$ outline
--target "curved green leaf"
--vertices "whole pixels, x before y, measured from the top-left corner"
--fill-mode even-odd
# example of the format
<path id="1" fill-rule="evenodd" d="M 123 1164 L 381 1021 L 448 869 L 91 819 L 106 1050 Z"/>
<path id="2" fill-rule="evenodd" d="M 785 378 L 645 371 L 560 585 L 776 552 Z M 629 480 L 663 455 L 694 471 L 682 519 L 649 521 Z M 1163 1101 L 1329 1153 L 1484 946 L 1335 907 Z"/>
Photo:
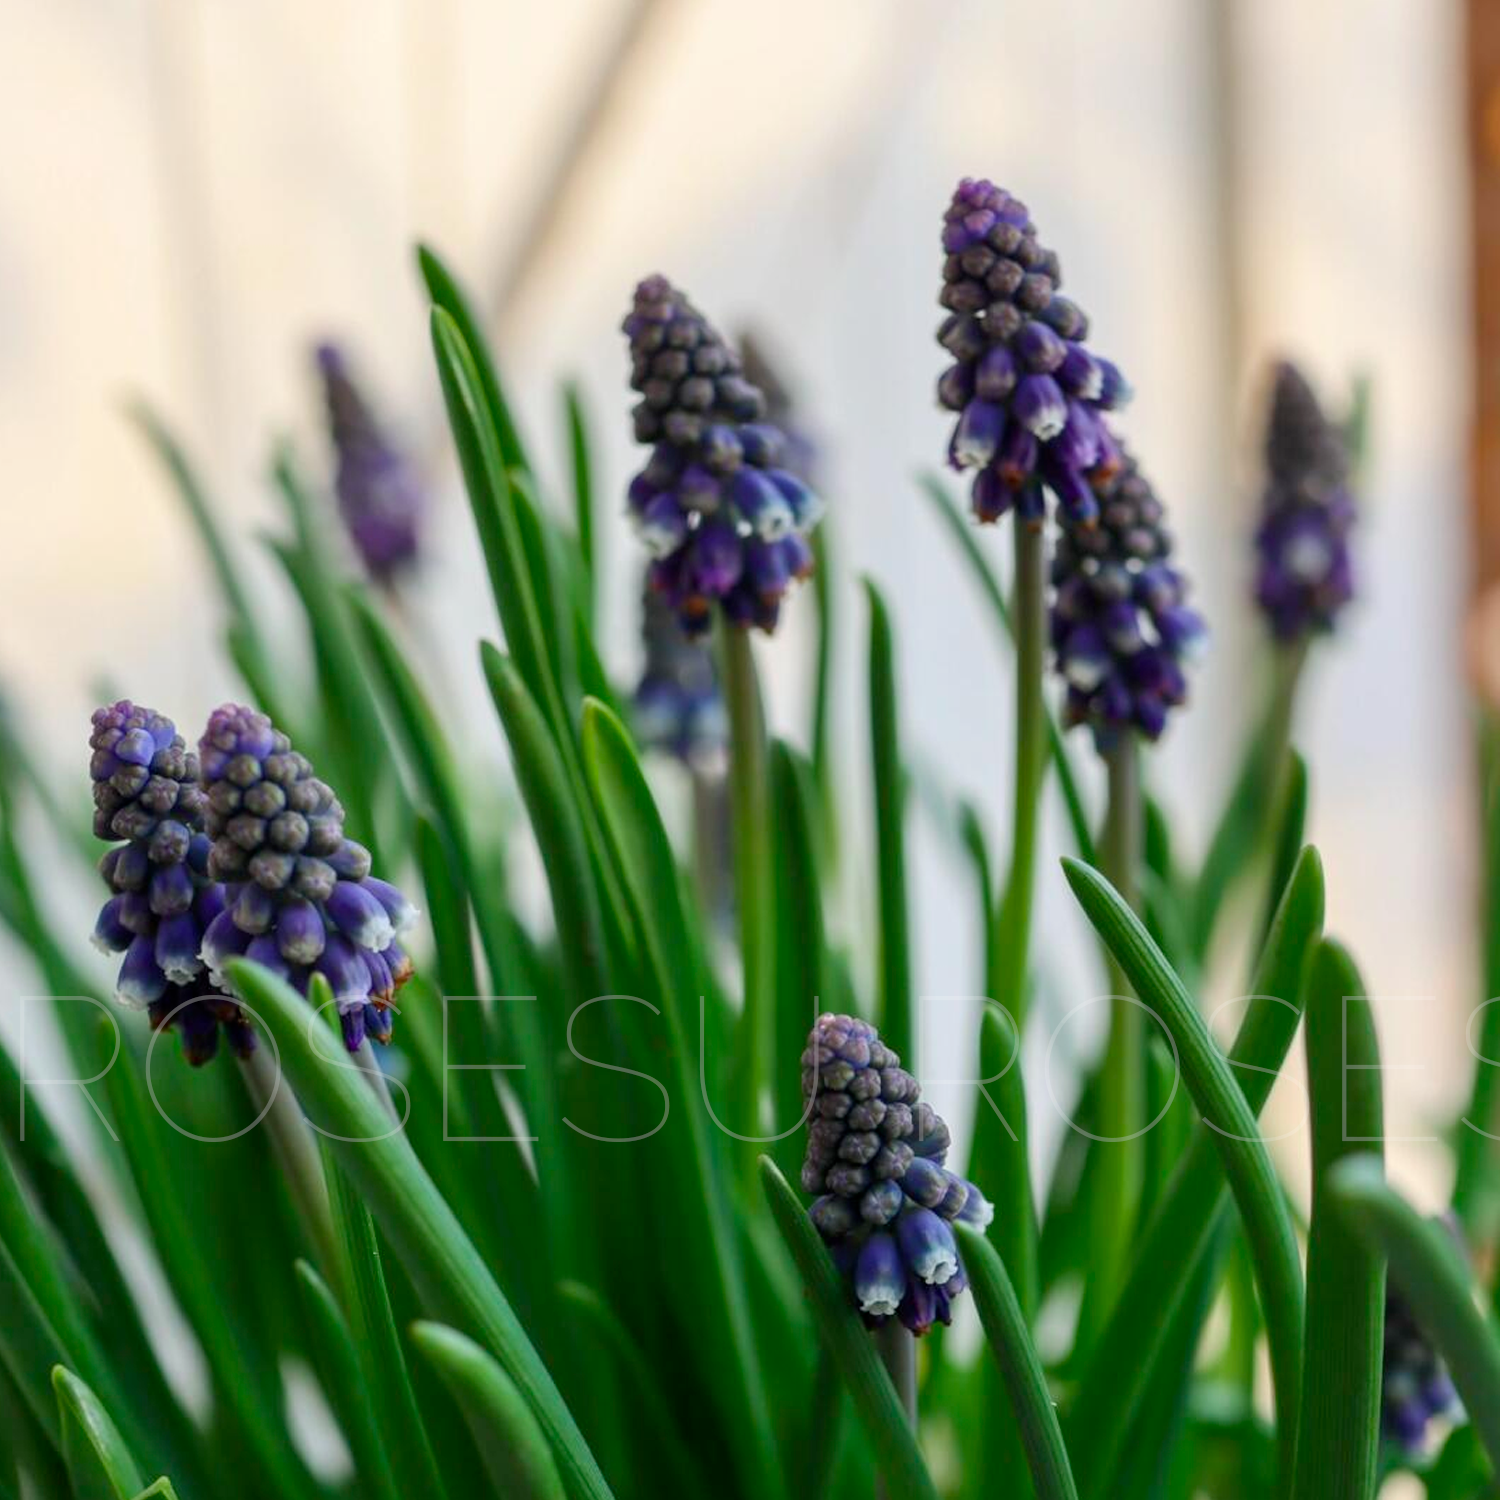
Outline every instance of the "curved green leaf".
<path id="1" fill-rule="evenodd" d="M 1301 1262 L 1284 1195 L 1249 1104 L 1208 1031 L 1194 1001 L 1132 911 L 1103 877 L 1075 860 L 1063 860 L 1065 874 L 1084 911 L 1144 1003 L 1153 1009 L 1175 1044 L 1184 1081 L 1202 1116 L 1222 1126 L 1212 1134 L 1246 1231 L 1266 1318 L 1276 1402 L 1282 1483 L 1290 1483 L 1295 1446 L 1295 1414 L 1300 1406 L 1303 1297 Z"/>
<path id="2" fill-rule="evenodd" d="M 1383 1165 L 1378 1159 L 1351 1155 L 1329 1171 L 1327 1190 L 1330 1198 L 1363 1240 L 1387 1257 L 1389 1278 L 1411 1306 L 1421 1327 L 1447 1362 L 1453 1382 L 1496 1470 L 1500 1472 L 1500 1331 L 1476 1303 L 1471 1276 L 1443 1225 L 1424 1219 L 1403 1197 L 1385 1183 Z"/>
<path id="3" fill-rule="evenodd" d="M 822 1341 L 835 1362 L 849 1390 L 852 1402 L 890 1493 L 904 1500 L 936 1500 L 936 1491 L 899 1398 L 826 1247 L 800 1201 L 770 1158 L 760 1157 L 761 1182 L 780 1234 L 803 1279 Z"/>
<path id="4" fill-rule="evenodd" d="M 590 1450 L 543 1363 L 494 1280 L 399 1131 L 393 1133 L 386 1113 L 356 1068 L 329 1055 L 331 1038 L 294 990 L 259 966 L 241 959 L 231 965 L 231 980 L 273 1036 L 287 1077 L 320 1129 L 333 1132 L 331 1149 L 358 1188 L 428 1304 L 440 1315 L 476 1331 L 525 1395 L 548 1437 L 571 1496 L 602 1500 L 611 1494 Z"/>
<path id="5" fill-rule="evenodd" d="M 516 1500 L 563 1500 L 565 1492 L 555 1461 L 533 1411 L 506 1373 L 481 1346 L 447 1326 L 421 1321 L 410 1329 L 412 1342 L 437 1371 L 461 1407 L 498 1494 Z"/>
<path id="6" fill-rule="evenodd" d="M 380 1425 L 375 1420 L 376 1403 L 385 1393 L 366 1385 L 350 1331 L 332 1291 L 309 1263 L 299 1259 L 294 1267 L 298 1293 L 305 1318 L 314 1364 L 326 1397 L 337 1418 L 352 1456 L 361 1494 L 397 1500 L 405 1492 L 398 1489 Z"/>
<path id="7" fill-rule="evenodd" d="M 987 1341 L 1002 1374 L 1009 1397 L 1009 1408 L 1017 1420 L 1037 1500 L 1076 1500 L 1078 1494 L 1050 1390 L 1018 1298 L 997 1252 L 980 1231 L 961 1223 L 957 1227 L 966 1270 Z M 985 1420 L 994 1420 L 997 1414 L 985 1413 Z"/>
<path id="8" fill-rule="evenodd" d="M 1359 973 L 1343 947 L 1325 939 L 1313 953 L 1308 977 L 1305 1029 L 1312 1149 L 1312 1208 L 1307 1248 L 1307 1312 L 1302 1405 L 1293 1500 L 1370 1500 L 1378 1479 L 1385 1289 L 1384 1256 L 1355 1232 L 1329 1197 L 1329 1179 L 1338 1162 L 1358 1153 L 1378 1162 L 1383 1137 L 1379 1055 L 1371 1005 Z"/>
<path id="9" fill-rule="evenodd" d="M 60 1364 L 52 1369 L 51 1380 L 56 1397 L 62 1440 L 62 1452 L 76 1500 L 131 1500 L 144 1485 L 137 1465 L 115 1423 L 88 1385 Z"/>

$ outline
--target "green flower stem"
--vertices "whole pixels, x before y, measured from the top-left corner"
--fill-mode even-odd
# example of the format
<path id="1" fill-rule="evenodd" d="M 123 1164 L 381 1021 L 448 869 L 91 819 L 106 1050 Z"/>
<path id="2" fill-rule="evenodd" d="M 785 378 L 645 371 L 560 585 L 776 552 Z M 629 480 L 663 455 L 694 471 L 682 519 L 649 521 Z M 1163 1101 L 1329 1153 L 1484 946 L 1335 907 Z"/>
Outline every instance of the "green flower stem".
<path id="1" fill-rule="evenodd" d="M 1096 1331 L 1109 1315 L 1126 1272 L 1140 1204 L 1144 1165 L 1145 1087 L 1143 1012 L 1130 994 L 1129 981 L 1116 959 L 1109 955 L 1110 1023 L 1100 1082 L 1099 1175 L 1094 1204 L 1096 1215 L 1091 1234 L 1091 1256 L 1080 1330 Z M 1109 798 L 1101 855 L 1105 875 L 1131 908 L 1138 908 L 1143 826 L 1137 738 L 1133 733 L 1125 733 L 1107 755 Z"/>
<path id="2" fill-rule="evenodd" d="M 772 1007 L 773 948 L 768 757 L 763 711 L 748 630 L 720 624 L 721 672 L 730 723 L 730 788 L 733 846 L 743 982 L 742 1046 L 739 1051 L 743 1134 L 756 1134 L 761 1122 L 761 1104 L 767 1079 Z"/>
<path id="3" fill-rule="evenodd" d="M 1493 1319 L 1476 1304 L 1471 1276 L 1444 1227 L 1421 1217 L 1407 1201 L 1385 1184 L 1382 1163 L 1359 1155 L 1340 1162 L 1329 1173 L 1328 1194 L 1365 1242 L 1386 1254 L 1390 1279 L 1412 1307 L 1418 1321 L 1446 1361 L 1453 1381 L 1495 1469 L 1500 1469 L 1500 1341 Z"/>
<path id="4" fill-rule="evenodd" d="M 870 737 L 877 841 L 879 990 L 877 1016 L 882 1038 L 914 1073 L 917 1067 L 918 1023 L 913 1011 L 908 905 L 905 866 L 905 772 L 901 756 L 893 639 L 888 609 L 880 592 L 870 580 L 865 582 L 870 614 L 868 670 Z"/>
<path id="5" fill-rule="evenodd" d="M 1043 693 L 1046 634 L 1046 552 L 1044 531 L 1016 522 L 1014 526 L 1015 585 L 1011 615 L 1016 651 L 1016 727 L 1011 865 L 1002 903 L 996 915 L 995 972 L 990 977 L 992 996 L 1014 1016 L 1018 1030 L 1023 1032 L 1028 1002 L 1029 937 L 1034 899 L 1037 836 L 1042 788 L 1048 759 L 1047 716 Z"/>
<path id="6" fill-rule="evenodd" d="M 1297 695 L 1307 656 L 1306 642 L 1276 650 L 1270 694 L 1261 723 L 1249 742 L 1231 793 L 1220 815 L 1195 884 L 1191 906 L 1191 954 L 1200 967 L 1207 960 L 1219 919 L 1240 877 L 1255 866 L 1266 829 L 1280 827 L 1282 806 L 1290 785 L 1290 737 Z"/>
<path id="7" fill-rule="evenodd" d="M 283 1085 L 276 1062 L 266 1047 L 260 1046 L 241 1063 L 242 1078 L 257 1111 L 265 1110 L 264 1123 L 292 1200 L 318 1258 L 318 1264 L 325 1277 L 333 1277 L 338 1261 L 329 1197 L 318 1149 L 291 1091 Z"/>
<path id="8" fill-rule="evenodd" d="M 882 1363 L 887 1371 L 910 1425 L 915 1428 L 917 1424 L 917 1392 L 915 1342 L 912 1336 L 898 1320 L 890 1319 L 877 1331 L 876 1340 Z"/>
<path id="9" fill-rule="evenodd" d="M 1337 1163 L 1356 1153 L 1380 1160 L 1383 1117 L 1378 1048 L 1371 1005 L 1357 969 L 1341 946 L 1326 940 L 1312 953 L 1304 1028 L 1310 1107 L 1313 1177 L 1312 1208 L 1307 1250 L 1307 1308 L 1303 1387 L 1294 1500 L 1369 1500 L 1377 1486 L 1383 1353 L 1385 1270 L 1383 1253 L 1359 1235 L 1339 1212 L 1329 1193 L 1329 1177 Z"/>

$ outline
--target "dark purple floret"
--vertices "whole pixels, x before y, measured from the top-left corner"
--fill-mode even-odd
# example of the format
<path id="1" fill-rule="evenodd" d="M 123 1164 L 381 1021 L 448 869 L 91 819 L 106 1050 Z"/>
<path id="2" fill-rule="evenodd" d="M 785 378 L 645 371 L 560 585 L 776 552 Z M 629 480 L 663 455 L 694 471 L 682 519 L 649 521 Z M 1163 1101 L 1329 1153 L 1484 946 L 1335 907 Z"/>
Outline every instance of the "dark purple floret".
<path id="1" fill-rule="evenodd" d="M 1276 368 L 1266 446 L 1267 483 L 1256 541 L 1257 561 L 1256 598 L 1278 642 L 1291 643 L 1334 630 L 1340 613 L 1355 595 L 1349 541 L 1357 509 L 1348 482 L 1349 458 L 1342 432 L 1326 418 L 1310 385 L 1293 364 L 1283 362 Z"/>
<path id="2" fill-rule="evenodd" d="M 371 577 L 386 584 L 418 559 L 427 502 L 425 492 L 410 460 L 377 421 L 350 372 L 344 350 L 326 342 L 317 347 L 316 360 L 323 383 L 329 429 L 336 457 L 335 487 L 342 519 Z"/>
<path id="3" fill-rule="evenodd" d="M 1102 750 L 1108 748 L 1123 731 L 1134 730 L 1153 740 L 1163 731 L 1170 710 L 1186 700 L 1185 667 L 1207 638 L 1203 621 L 1186 603 L 1187 583 L 1172 559 L 1172 538 L 1165 526 L 1163 507 L 1133 458 L 1125 456 L 1120 469 L 1097 488 L 1097 519 L 1084 525 L 1060 516 L 1060 533 L 1052 564 L 1054 591 L 1050 625 L 1057 669 L 1068 687 L 1064 713 L 1069 724 L 1089 724 Z"/>
<path id="4" fill-rule="evenodd" d="M 744 375 L 738 355 L 679 291 L 660 275 L 641 281 L 623 328 L 629 339 L 632 364 L 631 386 L 642 398 L 633 411 L 637 441 L 652 445 L 651 457 L 629 486 L 628 505 L 640 536 L 653 556 L 649 585 L 664 596 L 684 631 L 694 636 L 708 629 L 716 602 L 731 624 L 773 631 L 791 583 L 810 574 L 813 555 L 806 539 L 822 511 L 816 495 L 786 465 L 785 435 L 767 420 L 764 396 Z"/>
<path id="5" fill-rule="evenodd" d="M 1430 1427 L 1434 1422 L 1458 1420 L 1463 1410 L 1444 1363 L 1416 1319 L 1413 1309 L 1397 1287 L 1388 1280 L 1385 1301 L 1381 1410 L 1382 1431 L 1389 1443 L 1407 1460 L 1420 1459 L 1426 1452 Z M 1463 1252 L 1462 1236 L 1455 1219 L 1450 1214 L 1442 1220 Z"/>
<path id="6" fill-rule="evenodd" d="M 206 931 L 202 955 L 217 979 L 233 957 L 244 956 L 275 972 L 305 995 L 314 971 L 326 978 L 338 1008 L 346 1046 L 356 1052 L 366 1036 L 383 1043 L 391 1036 L 389 1012 L 396 992 L 412 973 L 411 961 L 396 939 L 415 918 L 415 910 L 393 886 L 370 875 L 370 853 L 343 834 L 343 808 L 311 766 L 264 714 L 236 704 L 216 709 L 200 742 L 201 773 L 206 794 L 205 826 L 212 840 L 207 862 L 211 875 L 224 882 L 226 906 Z"/>
<path id="7" fill-rule="evenodd" d="M 711 651 L 700 639 L 684 635 L 663 595 L 647 586 L 643 598 L 643 638 L 646 664 L 634 698 L 635 722 L 640 743 L 671 755 L 699 774 L 717 775 L 724 767 L 728 728 L 726 712 Z"/>
<path id="8" fill-rule="evenodd" d="M 801 1061 L 804 1099 L 810 1102 L 808 1141 L 800 1181 L 805 1192 L 819 1195 L 808 1212 L 848 1280 L 866 1322 L 875 1327 L 896 1315 L 911 1332 L 922 1335 L 936 1322 L 949 1323 L 951 1299 L 967 1285 L 951 1224 L 957 1219 L 983 1229 L 994 1213 L 979 1189 L 945 1167 L 948 1127 L 920 1097 L 920 1086 L 869 1024 L 851 1016 L 825 1014 L 816 1021 Z"/>
<path id="9" fill-rule="evenodd" d="M 941 305 L 949 311 L 937 337 L 954 361 L 938 381 L 939 402 L 957 415 L 948 455 L 955 470 L 975 470 L 971 507 L 980 522 L 994 522 L 1013 508 L 1030 525 L 1042 522 L 1045 491 L 1052 491 L 1062 515 L 1078 525 L 1094 520 L 1093 484 L 1105 481 L 1119 464 L 1119 450 L 1099 415 L 1124 403 L 1130 392 L 1116 367 L 1086 349 L 1087 318 L 1075 304 L 1058 294 L 1060 270 L 1056 254 L 1041 247 L 1025 205 L 987 180 L 963 179 L 945 215 L 942 241 L 945 254 Z"/>
<path id="10" fill-rule="evenodd" d="M 203 830 L 204 795 L 198 783 L 198 762 L 169 719 L 124 700 L 95 711 L 90 739 L 95 833 L 102 841 L 125 840 L 105 853 L 99 868 L 112 893 L 96 920 L 93 941 L 104 952 L 123 954 L 115 991 L 122 1004 L 147 1010 L 153 1028 L 177 1031 L 186 1059 L 197 1067 L 215 1055 L 222 1032 L 235 1054 L 246 1057 L 254 1048 L 255 1037 L 238 1004 L 211 987 L 199 953 L 205 932 L 224 907 L 223 889 L 208 875 L 209 842 Z"/>

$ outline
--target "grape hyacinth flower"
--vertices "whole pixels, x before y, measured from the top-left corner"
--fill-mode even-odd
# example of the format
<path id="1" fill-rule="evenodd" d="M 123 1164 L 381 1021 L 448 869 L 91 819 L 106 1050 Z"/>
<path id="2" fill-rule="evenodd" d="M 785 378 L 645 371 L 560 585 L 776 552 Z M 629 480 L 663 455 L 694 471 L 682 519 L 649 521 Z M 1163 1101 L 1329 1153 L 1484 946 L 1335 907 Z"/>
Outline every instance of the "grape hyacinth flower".
<path id="1" fill-rule="evenodd" d="M 702 640 L 684 637 L 665 598 L 648 585 L 643 598 L 643 639 L 646 661 L 634 701 L 636 725 L 641 743 L 669 754 L 700 775 L 717 776 L 725 769 L 728 722 L 712 655 Z"/>
<path id="2" fill-rule="evenodd" d="M 342 520 L 371 578 L 386 586 L 418 560 L 427 496 L 409 459 L 393 442 L 377 421 L 352 376 L 345 352 L 335 344 L 325 342 L 316 349 L 316 361 L 323 383 L 329 429 L 336 457 L 335 487 Z"/>
<path id="3" fill-rule="evenodd" d="M 206 796 L 205 824 L 212 841 L 207 864 L 212 877 L 224 882 L 226 907 L 204 935 L 203 956 L 217 978 L 231 958 L 243 955 L 282 977 L 305 995 L 314 971 L 326 977 L 337 1005 L 347 1050 L 357 1052 L 366 1036 L 383 1043 L 391 1038 L 391 1001 L 413 969 L 397 938 L 415 920 L 415 910 L 394 887 L 370 875 L 370 852 L 343 834 L 344 811 L 332 792 L 265 714 L 230 703 L 213 712 L 198 748 Z"/>
<path id="4" fill-rule="evenodd" d="M 147 1010 L 153 1030 L 176 1030 L 187 1062 L 200 1067 L 217 1053 L 221 1029 L 233 1053 L 245 1058 L 255 1049 L 255 1035 L 237 1002 L 209 988 L 200 951 L 204 933 L 224 909 L 224 890 L 208 876 L 209 842 L 203 830 L 204 795 L 198 783 L 198 761 L 168 718 L 125 700 L 95 710 L 90 740 L 95 834 L 103 841 L 123 840 L 104 855 L 99 868 L 112 893 L 97 919 L 92 941 L 104 952 L 123 953 L 115 994 L 124 1005 Z"/>
<path id="5" fill-rule="evenodd" d="M 764 395 L 744 376 L 739 357 L 695 307 L 663 277 L 655 274 L 637 285 L 632 310 L 623 322 L 632 360 L 631 386 L 642 396 L 633 413 L 636 440 L 652 446 L 651 456 L 629 487 L 628 504 L 636 529 L 653 557 L 649 583 L 665 598 L 686 634 L 699 635 L 709 628 L 715 602 L 731 624 L 772 632 L 791 584 L 809 574 L 814 563 L 808 537 L 822 510 L 816 495 L 785 466 L 785 436 L 765 419 Z"/>
<path id="6" fill-rule="evenodd" d="M 1164 524 L 1164 508 L 1133 458 L 1124 455 L 1120 469 L 1099 487 L 1097 521 L 1080 525 L 1063 516 L 1051 570 L 1055 589 L 1050 630 L 1058 670 L 1068 687 L 1064 714 L 1069 724 L 1089 724 L 1102 750 L 1112 746 L 1125 729 L 1135 729 L 1153 741 L 1163 731 L 1169 710 L 1186 700 L 1185 662 L 1199 649 L 1207 634 L 1200 616 L 1185 604 L 1188 584 L 1172 560 L 1172 539 Z"/>
<path id="7" fill-rule="evenodd" d="M 1412 1307 L 1394 1284 L 1388 1280 L 1386 1288 L 1381 1401 L 1381 1431 L 1389 1443 L 1407 1460 L 1421 1459 L 1426 1450 L 1429 1425 L 1435 1421 L 1460 1419 L 1463 1410 L 1445 1364 L 1416 1320 Z M 1458 1223 L 1451 1213 L 1438 1220 L 1452 1235 L 1461 1254 L 1468 1255 Z"/>
<path id="8" fill-rule="evenodd" d="M 951 1302 L 968 1284 L 951 1225 L 957 1220 L 984 1228 L 993 1217 L 993 1209 L 978 1188 L 944 1166 L 951 1139 L 946 1124 L 920 1097 L 920 1086 L 870 1024 L 846 1015 L 823 1014 L 815 1023 L 802 1058 L 802 1091 L 811 1108 L 806 1154 L 801 1173 L 803 1191 L 817 1196 L 808 1213 L 848 1279 L 867 1326 L 878 1327 L 894 1315 L 915 1336 L 951 1320 Z"/>
<path id="9" fill-rule="evenodd" d="M 1348 481 L 1349 460 L 1343 435 L 1325 416 L 1309 383 L 1294 365 L 1284 361 L 1276 367 L 1265 451 L 1267 476 L 1261 523 L 1255 537 L 1258 563 L 1255 597 L 1277 641 L 1287 644 L 1303 641 L 1313 634 L 1331 632 L 1355 591 L 1348 539 L 1357 514 Z"/>
<path id="10" fill-rule="evenodd" d="M 1060 270 L 1056 253 L 1041 246 L 1025 205 L 987 180 L 965 178 L 958 184 L 944 219 L 942 242 L 945 255 L 941 304 L 949 311 L 937 339 L 955 361 L 939 379 L 940 404 L 957 414 L 948 455 L 954 469 L 976 471 L 971 493 L 973 513 L 982 522 L 994 522 L 1013 507 L 1024 521 L 1038 525 L 1045 515 L 1044 489 L 1053 492 L 1062 515 L 1075 524 L 1088 524 L 1097 514 L 1094 480 L 1107 476 L 1119 462 L 1118 450 L 1100 415 L 1123 404 L 1130 392 L 1116 366 L 1086 349 L 1087 317 L 1073 302 L 1059 294 Z"/>

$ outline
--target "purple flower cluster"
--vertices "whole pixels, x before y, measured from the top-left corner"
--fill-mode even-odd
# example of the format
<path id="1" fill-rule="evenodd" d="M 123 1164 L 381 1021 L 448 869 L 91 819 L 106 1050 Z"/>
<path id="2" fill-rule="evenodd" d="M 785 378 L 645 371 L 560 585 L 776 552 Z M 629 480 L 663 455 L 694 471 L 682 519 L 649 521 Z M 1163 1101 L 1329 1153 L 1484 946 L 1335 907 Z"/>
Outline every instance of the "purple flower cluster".
<path id="1" fill-rule="evenodd" d="M 649 460 L 628 488 L 629 511 L 653 559 L 649 577 L 688 634 L 699 635 L 709 627 L 715 602 L 733 625 L 774 631 L 783 600 L 794 581 L 809 575 L 813 561 L 807 538 L 821 511 L 812 491 L 784 466 L 784 434 L 766 421 L 764 396 L 743 374 L 739 358 L 692 304 L 662 276 L 651 276 L 637 286 L 632 310 L 623 322 L 632 360 L 631 386 L 641 397 L 633 413 L 636 440 L 653 446 Z"/>
<path id="2" fill-rule="evenodd" d="M 1342 433 L 1324 414 L 1309 383 L 1292 363 L 1283 362 L 1276 367 L 1266 445 L 1267 484 L 1256 542 L 1258 567 L 1255 584 L 1256 599 L 1277 640 L 1288 644 L 1331 629 L 1355 592 L 1349 540 L 1357 509 L 1348 484 L 1348 456 Z"/>
<path id="3" fill-rule="evenodd" d="M 305 995 L 313 972 L 326 977 L 337 1005 L 346 1047 L 356 1052 L 367 1035 L 383 1043 L 391 1034 L 391 1005 L 396 991 L 411 974 L 411 962 L 396 938 L 415 918 L 415 911 L 396 888 L 370 875 L 370 852 L 343 834 L 343 808 L 306 760 L 264 714 L 235 704 L 215 710 L 198 747 L 206 796 L 205 825 L 212 842 L 208 855 L 208 874 L 225 884 L 226 907 L 205 933 L 202 955 L 217 978 L 231 958 L 243 955 L 280 975 Z"/>
<path id="4" fill-rule="evenodd" d="M 645 667 L 634 697 L 635 724 L 641 744 L 670 754 L 692 770 L 705 774 L 717 774 L 724 766 L 728 733 L 727 717 L 711 652 L 702 640 L 684 636 L 665 598 L 648 585 L 643 594 L 643 636 Z"/>
<path id="5" fill-rule="evenodd" d="M 1099 487 L 1097 518 L 1082 524 L 1063 516 L 1052 567 L 1051 632 L 1057 667 L 1067 686 L 1065 716 L 1070 724 L 1089 724 L 1104 749 L 1129 727 L 1154 740 L 1164 728 L 1169 710 L 1186 700 L 1184 664 L 1206 638 L 1202 618 L 1185 603 L 1187 583 L 1172 561 L 1172 540 L 1163 522 L 1163 507 L 1133 459 L 1126 455 L 1120 468 Z"/>
<path id="6" fill-rule="evenodd" d="M 336 494 L 344 524 L 370 576 L 385 584 L 417 560 L 426 505 L 425 492 L 407 455 L 394 445 L 379 425 L 351 375 L 345 351 L 326 342 L 316 349 L 316 362 L 322 378 L 330 432 L 336 456 Z"/>
<path id="7" fill-rule="evenodd" d="M 1058 292 L 1060 272 L 1057 254 L 1041 246 L 1025 205 L 987 180 L 966 178 L 959 183 L 945 216 L 942 239 L 945 255 L 941 304 L 949 311 L 937 338 L 955 361 L 939 379 L 939 401 L 958 415 L 948 453 L 954 469 L 975 471 L 971 508 L 980 522 L 994 522 L 1012 508 L 1030 524 L 1044 518 L 1044 488 L 1055 494 L 1062 516 L 1079 525 L 1097 514 L 1093 478 L 1108 474 L 1118 462 L 1118 449 L 1101 416 L 1127 400 L 1129 390 L 1115 365 L 1091 353 L 1084 343 L 1088 328 L 1084 312 Z"/>
<path id="8" fill-rule="evenodd" d="M 99 913 L 92 940 L 104 952 L 124 954 L 116 984 L 117 999 L 128 1006 L 147 1009 L 153 1028 L 176 1030 L 188 1062 L 198 1067 L 216 1055 L 221 1027 L 232 1050 L 241 1057 L 254 1050 L 255 1037 L 238 1004 L 208 986 L 200 953 L 205 932 L 224 910 L 225 892 L 208 874 L 209 842 L 203 830 L 204 795 L 198 783 L 198 762 L 168 718 L 124 700 L 94 712 L 90 740 L 95 834 L 104 841 L 124 840 L 105 854 L 99 868 L 112 894 Z"/>
<path id="9" fill-rule="evenodd" d="M 846 1277 L 868 1325 L 877 1327 L 895 1315 L 912 1334 L 924 1334 L 937 1322 L 950 1323 L 952 1300 L 968 1285 L 951 1225 L 956 1220 L 984 1227 L 994 1212 L 977 1187 L 944 1167 L 951 1139 L 946 1124 L 920 1097 L 920 1086 L 869 1024 L 846 1015 L 824 1014 L 815 1023 L 801 1061 L 803 1096 L 812 1106 L 801 1183 L 805 1192 L 818 1195 L 809 1214 Z"/>

